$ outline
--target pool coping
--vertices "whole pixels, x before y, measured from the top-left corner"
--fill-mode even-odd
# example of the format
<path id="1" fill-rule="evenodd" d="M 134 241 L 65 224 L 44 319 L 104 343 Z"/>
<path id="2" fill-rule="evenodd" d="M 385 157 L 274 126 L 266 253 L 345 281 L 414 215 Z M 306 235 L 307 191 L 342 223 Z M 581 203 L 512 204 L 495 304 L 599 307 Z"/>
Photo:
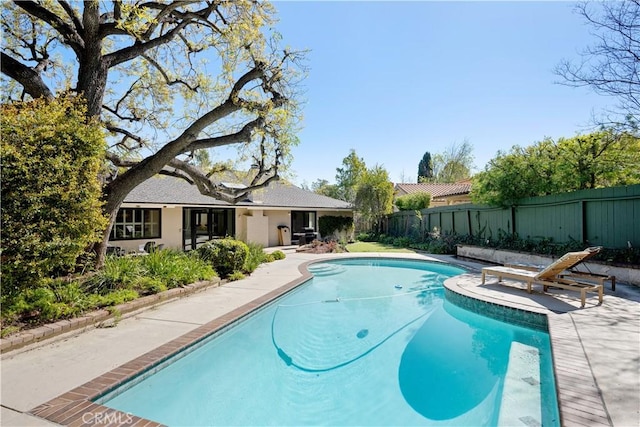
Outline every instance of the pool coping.
<path id="1" fill-rule="evenodd" d="M 469 275 L 460 275 L 445 280 L 444 286 L 447 292 L 451 292 L 464 299 L 469 299 L 481 304 L 485 304 L 491 312 L 492 307 L 501 306 L 513 311 L 527 313 L 536 316 L 545 316 L 548 325 L 547 330 L 550 336 L 556 390 L 561 426 L 575 425 L 580 426 L 613 426 L 612 419 L 606 408 L 601 390 L 598 386 L 573 319 L 564 312 L 555 312 L 550 309 L 540 309 L 509 301 L 495 299 L 488 295 L 470 292 L 464 287 L 459 285 L 461 279 Z M 481 279 L 474 274 L 473 279 Z"/>
<path id="2" fill-rule="evenodd" d="M 72 426 L 95 425 L 162 426 L 163 424 L 110 408 L 93 402 L 127 382 L 147 372 L 182 351 L 189 348 L 268 304 L 296 288 L 314 276 L 307 270 L 310 264 L 337 259 L 323 257 L 317 259 L 306 261 L 297 266 L 301 276 L 221 316 L 101 375 L 28 411 L 32 415 L 59 424 Z M 552 319 L 548 313 L 544 313 L 548 318 L 555 372 L 561 425 L 611 425 L 610 417 L 604 408 L 604 404 L 583 351 L 581 358 L 576 355 L 575 346 L 570 346 L 569 341 L 575 342 L 577 334 L 574 326 L 561 319 Z M 445 280 L 445 289 L 481 301 L 476 295 L 470 296 L 446 284 L 461 275 Z M 372 259 L 372 256 L 355 256 L 340 257 L 339 259 Z M 389 259 L 412 260 L 406 258 L 384 255 L 375 259 Z M 437 259 L 430 260 L 418 259 L 413 261 L 440 263 Z M 448 264 L 470 270 L 467 266 L 448 262 Z M 590 372 L 590 381 L 585 381 L 584 372 Z M 520 307 L 498 304 L 506 307 L 524 310 Z M 558 333 L 551 333 L 552 328 L 557 329 Z M 492 301 L 484 301 L 494 305 Z M 557 358 L 556 352 L 562 356 Z"/>

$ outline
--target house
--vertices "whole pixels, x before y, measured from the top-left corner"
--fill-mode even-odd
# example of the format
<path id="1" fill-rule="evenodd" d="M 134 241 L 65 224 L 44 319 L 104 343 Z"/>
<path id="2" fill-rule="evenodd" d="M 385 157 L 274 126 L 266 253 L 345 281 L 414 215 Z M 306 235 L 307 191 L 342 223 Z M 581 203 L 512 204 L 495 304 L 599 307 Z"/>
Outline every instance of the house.
<path id="1" fill-rule="evenodd" d="M 152 241 L 167 248 L 187 250 L 195 249 L 199 244 L 214 238 L 233 236 L 239 240 L 261 244 L 266 247 L 296 243 L 304 233 L 318 232 L 318 219 L 323 216 L 353 216 L 353 209 L 349 203 L 313 193 L 282 181 L 271 182 L 268 187 L 253 192 L 244 200 L 234 205 L 201 194 L 196 187 L 181 179 L 167 176 L 156 176 L 142 183 L 127 195 L 119 211 L 110 236 L 110 245 L 118 246 L 128 252 L 136 251 L 147 242 Z"/>
<path id="2" fill-rule="evenodd" d="M 395 185 L 395 189 L 394 196 L 396 197 L 409 194 L 425 192 L 431 194 L 431 202 L 430 207 L 435 207 L 466 203 L 471 203 L 470 193 L 471 189 L 471 181 L 467 180 L 454 183 L 399 183 Z"/>

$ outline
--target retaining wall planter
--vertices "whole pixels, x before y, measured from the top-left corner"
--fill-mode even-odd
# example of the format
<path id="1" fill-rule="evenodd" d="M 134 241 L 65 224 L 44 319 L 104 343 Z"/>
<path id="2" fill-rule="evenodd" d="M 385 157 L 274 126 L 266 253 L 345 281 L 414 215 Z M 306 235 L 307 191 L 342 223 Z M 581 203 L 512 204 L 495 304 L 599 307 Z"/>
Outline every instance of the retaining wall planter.
<path id="1" fill-rule="evenodd" d="M 108 324 L 109 321 L 112 327 L 117 319 L 128 317 L 143 309 L 154 307 L 165 303 L 176 298 L 180 298 L 210 287 L 219 286 L 221 281 L 218 277 L 211 280 L 198 282 L 181 287 L 172 289 L 156 294 L 145 296 L 117 306 L 111 312 L 105 309 L 93 311 L 79 317 L 59 321 L 32 329 L 22 331 L 4 338 L 0 339 L 0 353 L 5 353 L 69 332 L 82 330 Z"/>
<path id="2" fill-rule="evenodd" d="M 538 266 L 546 266 L 560 257 L 557 256 L 546 256 L 538 255 L 522 252 L 483 247 L 466 245 L 457 245 L 457 256 L 479 260 L 499 264 L 522 264 Z M 617 282 L 622 282 L 640 287 L 640 266 L 623 267 L 615 265 L 611 265 L 593 261 L 589 261 L 578 266 L 577 270 L 587 272 L 598 274 L 615 276 Z"/>

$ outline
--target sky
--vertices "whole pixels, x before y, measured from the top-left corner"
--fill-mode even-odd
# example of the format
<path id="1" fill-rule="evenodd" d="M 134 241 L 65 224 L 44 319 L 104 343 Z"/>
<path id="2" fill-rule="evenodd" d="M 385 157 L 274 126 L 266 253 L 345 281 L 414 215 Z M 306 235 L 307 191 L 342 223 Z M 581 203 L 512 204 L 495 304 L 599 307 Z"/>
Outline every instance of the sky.
<path id="1" fill-rule="evenodd" d="M 371 167 L 382 164 L 392 182 L 415 182 L 419 162 L 426 150 L 434 155 L 466 140 L 474 147 L 474 172 L 480 172 L 499 150 L 509 151 L 513 145 L 527 146 L 546 138 L 570 137 L 589 131 L 592 116 L 615 104 L 614 99 L 595 94 L 589 88 L 574 88 L 559 84 L 553 69 L 564 59 L 579 62 L 581 52 L 595 41 L 583 17 L 574 12 L 574 2 L 538 2 L 324 1 L 274 1 L 280 20 L 276 27 L 290 48 L 308 49 L 309 76 L 302 83 L 305 101 L 303 127 L 299 134 L 300 144 L 293 151 L 292 182 L 309 185 L 320 178 L 335 183 L 336 170 L 352 148 Z"/>

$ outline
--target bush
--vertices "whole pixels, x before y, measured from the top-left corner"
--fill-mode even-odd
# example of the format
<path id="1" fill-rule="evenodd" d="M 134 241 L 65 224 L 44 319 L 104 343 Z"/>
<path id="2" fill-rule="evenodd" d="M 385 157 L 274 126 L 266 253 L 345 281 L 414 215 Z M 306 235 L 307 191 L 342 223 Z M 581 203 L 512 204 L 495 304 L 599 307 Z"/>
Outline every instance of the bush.
<path id="1" fill-rule="evenodd" d="M 141 264 L 141 257 L 110 257 L 106 259 L 104 266 L 92 276 L 83 283 L 88 293 L 94 293 L 105 294 L 115 290 L 130 287 L 130 285 L 144 275 L 144 270 Z"/>
<path id="2" fill-rule="evenodd" d="M 132 285 L 133 289 L 137 291 L 141 295 L 149 295 L 159 293 L 164 291 L 168 289 L 165 283 L 161 282 L 163 281 L 158 278 L 146 277 L 140 277 Z"/>
<path id="3" fill-rule="evenodd" d="M 147 276 L 159 279 L 168 288 L 173 288 L 181 286 L 201 280 L 209 279 L 216 276 L 214 269 L 207 261 L 199 256 L 197 252 L 188 254 L 175 250 L 166 249 L 164 250 L 155 250 L 145 256 L 137 257 L 141 259 L 141 265 Z"/>
<path id="4" fill-rule="evenodd" d="M 83 107 L 78 100 L 70 97 L 62 97 L 54 101 L 37 100 L 23 103 L 5 104 L 1 106 L 2 154 L 2 202 L 1 211 L 2 233 L 1 237 L 2 257 L 2 294 L 17 292 L 26 287 L 35 286 L 44 278 L 64 275 L 74 270 L 78 259 L 90 245 L 99 240 L 107 223 L 101 209 L 101 188 L 98 178 L 106 145 L 101 126 L 93 122 L 87 123 Z"/>
<path id="5" fill-rule="evenodd" d="M 265 261 L 265 255 L 263 245 L 256 243 L 248 243 L 247 245 L 249 250 L 248 255 L 243 268 L 244 272 L 249 274 L 255 271 L 259 265 Z"/>
<path id="6" fill-rule="evenodd" d="M 276 260 L 281 260 L 286 258 L 286 257 L 285 253 L 280 250 L 275 250 L 275 251 L 271 253 L 271 254 L 275 261 Z"/>
<path id="7" fill-rule="evenodd" d="M 356 240 L 363 242 L 374 242 L 378 241 L 379 236 L 375 233 L 369 232 L 371 233 L 359 233 L 357 236 Z"/>
<path id="8" fill-rule="evenodd" d="M 431 199 L 431 195 L 428 193 L 421 192 L 423 193 L 416 193 L 400 196 L 396 198 L 395 203 L 398 209 L 402 211 L 409 210 L 420 210 L 428 208 L 430 204 Z"/>
<path id="9" fill-rule="evenodd" d="M 221 277 L 226 277 L 230 274 L 236 271 L 241 271 L 244 266 L 249 253 L 249 247 L 243 242 L 230 238 L 225 238 L 208 241 L 197 249 L 198 252 L 203 259 L 210 262 Z"/>
<path id="10" fill-rule="evenodd" d="M 244 279 L 245 277 L 245 275 L 240 271 L 235 271 L 233 272 L 227 276 L 227 280 L 231 281 L 235 281 Z"/>

